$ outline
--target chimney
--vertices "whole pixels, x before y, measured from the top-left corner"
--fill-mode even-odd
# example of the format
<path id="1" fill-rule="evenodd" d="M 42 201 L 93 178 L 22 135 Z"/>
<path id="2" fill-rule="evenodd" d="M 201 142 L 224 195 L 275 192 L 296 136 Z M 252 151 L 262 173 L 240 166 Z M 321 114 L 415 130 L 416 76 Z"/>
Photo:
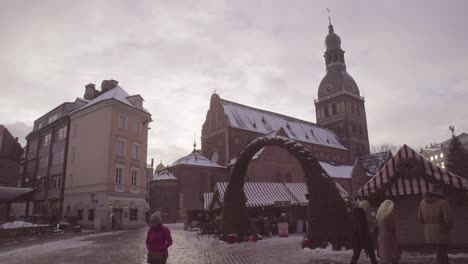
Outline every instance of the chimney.
<path id="1" fill-rule="evenodd" d="M 85 86 L 85 90 L 84 99 L 91 100 L 95 98 L 96 91 L 95 89 L 95 85 L 96 84 L 90 83 Z"/>
<path id="2" fill-rule="evenodd" d="M 112 79 L 110 80 L 106 80 L 102 81 L 101 87 L 102 93 L 104 93 L 108 91 L 113 89 L 113 88 L 117 87 L 118 83 L 118 81 Z"/>
<path id="3" fill-rule="evenodd" d="M 154 165 L 154 158 L 152 158 L 151 161 L 151 166 L 153 169 Z"/>

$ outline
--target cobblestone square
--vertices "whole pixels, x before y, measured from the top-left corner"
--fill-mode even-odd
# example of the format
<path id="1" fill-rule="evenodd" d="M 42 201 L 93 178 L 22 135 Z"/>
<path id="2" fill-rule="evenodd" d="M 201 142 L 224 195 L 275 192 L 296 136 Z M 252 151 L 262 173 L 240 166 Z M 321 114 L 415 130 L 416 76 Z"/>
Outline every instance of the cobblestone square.
<path id="1" fill-rule="evenodd" d="M 335 252 L 328 249 L 308 250 L 300 250 L 301 236 L 293 235 L 287 238 L 270 237 L 256 243 L 250 242 L 235 244 L 228 244 L 208 238 L 197 240 L 195 232 L 184 231 L 181 225 L 167 225 L 171 228 L 174 244 L 170 249 L 168 264 L 216 263 L 225 264 L 256 264 L 295 263 L 299 264 L 328 263 L 344 264 L 349 262 L 351 255 L 351 251 L 341 251 Z M 146 229 L 120 231 L 87 235 L 57 241 L 25 246 L 20 243 L 13 247 L 0 248 L 0 259 L 2 264 L 23 264 L 27 263 L 40 264 L 66 264 L 75 264 L 110 263 L 114 264 L 127 263 L 141 264 L 146 263 L 146 254 L 145 243 Z M 427 252 L 404 252 L 401 263 L 418 264 L 430 264 L 435 263 L 434 256 Z M 467 252 L 460 252 L 450 255 L 451 263 L 456 264 L 468 263 L 468 249 Z M 368 263 L 366 256 L 362 254 L 360 263 Z"/>

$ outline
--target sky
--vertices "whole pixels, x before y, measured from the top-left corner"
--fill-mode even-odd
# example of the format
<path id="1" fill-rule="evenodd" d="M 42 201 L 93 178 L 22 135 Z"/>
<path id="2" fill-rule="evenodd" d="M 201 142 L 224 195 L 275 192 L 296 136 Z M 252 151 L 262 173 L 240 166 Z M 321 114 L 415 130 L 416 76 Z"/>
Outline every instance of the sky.
<path id="1" fill-rule="evenodd" d="M 361 93 L 365 98 L 370 144 L 407 144 L 415 148 L 446 140 L 450 137 L 449 125 L 455 125 L 455 133 L 468 132 L 468 66 L 467 1 L 363 1 L 280 1 L 274 0 L 198 1 L 118 1 L 13 1 L 1 0 L 0 15 L 0 120 L 24 146 L 26 135 L 31 131 L 34 120 L 66 101 L 73 101 L 84 94 L 84 86 L 91 82 L 99 86 L 104 79 L 115 79 L 130 94 L 140 94 L 144 99 L 144 107 L 151 111 L 153 122 L 149 124 L 148 159 L 154 158 L 156 163 L 170 164 L 175 160 L 191 152 L 194 138 L 200 147 L 201 128 L 208 110 L 210 97 L 215 91 L 224 99 L 310 121 L 316 123 L 314 102 L 320 81 L 326 73 L 323 55 L 325 49 L 324 40 L 328 32 L 328 20 L 326 8 L 330 9 L 335 32 L 341 37 L 348 71 L 357 83 Z"/>

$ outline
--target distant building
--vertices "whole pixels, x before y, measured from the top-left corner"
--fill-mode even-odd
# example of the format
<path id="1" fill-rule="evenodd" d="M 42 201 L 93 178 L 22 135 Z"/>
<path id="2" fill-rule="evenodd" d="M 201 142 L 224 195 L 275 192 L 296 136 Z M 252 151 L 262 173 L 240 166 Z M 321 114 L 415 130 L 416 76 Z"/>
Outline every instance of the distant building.
<path id="1" fill-rule="evenodd" d="M 33 186 L 36 190 L 34 194 L 34 203 L 32 214 L 46 221 L 55 221 L 63 217 L 72 218 L 82 223 L 85 227 L 100 229 L 140 227 L 144 225 L 144 212 L 147 207 L 145 199 L 146 177 L 147 129 L 152 116 L 143 106 L 143 98 L 139 95 L 130 96 L 119 86 L 117 80 L 103 81 L 100 91 L 96 90 L 94 84 L 86 84 L 84 98 L 78 98 L 72 103 L 65 103 L 54 109 L 35 121 L 34 129 L 27 137 L 27 146 L 26 163 L 23 180 L 26 186 Z"/>
<path id="2" fill-rule="evenodd" d="M 0 125 L 0 186 L 18 186 L 19 184 L 20 177 L 21 157 L 23 153 L 23 149 L 18 142 L 18 138 L 13 137 L 13 136 L 4 125 Z"/>
<path id="3" fill-rule="evenodd" d="M 451 138 L 446 140 L 439 144 L 440 143 L 432 143 L 430 146 L 423 148 L 420 149 L 420 154 L 421 154 L 428 159 L 429 159 L 437 165 L 443 168 L 445 168 L 447 163 L 447 157 L 451 140 Z M 468 134 L 466 133 L 461 133 L 461 134 L 456 137 L 461 141 L 463 147 L 468 151 Z"/>
<path id="4" fill-rule="evenodd" d="M 317 124 L 307 121 L 227 100 L 215 93 L 211 96 L 209 108 L 201 131 L 201 150 L 180 159 L 173 164 L 170 169 L 172 174 L 178 181 L 178 202 L 171 200 L 172 206 L 177 206 L 177 221 L 185 219 L 188 214 L 203 210 L 203 205 L 198 198 L 202 196 L 209 197 L 215 183 L 227 178 L 230 172 L 230 168 L 236 161 L 237 156 L 244 146 L 256 138 L 264 136 L 283 136 L 296 141 L 308 148 L 335 182 L 349 194 L 353 194 L 373 176 L 392 157 L 390 152 L 370 154 L 369 141 L 364 97 L 361 96 L 358 86 L 346 69 L 344 52 L 341 48 L 341 40 L 330 23 L 328 35 L 325 40 L 326 50 L 324 54 L 326 73 L 318 87 L 318 99 L 314 100 Z M 266 147 L 256 153 L 249 164 L 246 177 L 246 182 L 265 183 L 305 183 L 303 169 L 297 160 L 281 147 Z M 200 160 L 210 161 L 210 165 L 205 167 L 202 173 L 196 172 L 192 169 L 178 169 L 178 161 L 196 157 Z M 150 201 L 152 208 L 164 211 L 164 206 L 170 207 L 168 203 L 158 199 Z M 152 184 L 150 192 L 158 193 L 157 184 Z M 190 188 L 185 188 L 183 179 L 190 179 Z"/>

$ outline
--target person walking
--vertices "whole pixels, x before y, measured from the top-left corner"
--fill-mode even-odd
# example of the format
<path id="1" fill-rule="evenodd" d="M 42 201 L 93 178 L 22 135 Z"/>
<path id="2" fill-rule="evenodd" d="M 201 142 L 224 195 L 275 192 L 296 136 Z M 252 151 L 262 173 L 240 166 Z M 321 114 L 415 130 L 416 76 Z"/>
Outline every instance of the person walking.
<path id="1" fill-rule="evenodd" d="M 431 184 L 429 191 L 425 193 L 418 210 L 418 218 L 421 224 L 423 224 L 426 244 L 427 243 L 435 245 L 437 249 L 437 264 L 449 264 L 448 253 L 448 245 L 450 238 L 450 234 L 452 227 L 452 217 L 449 204 L 445 196 L 443 195 L 442 186 L 438 184 Z"/>
<path id="2" fill-rule="evenodd" d="M 385 200 L 380 206 L 377 212 L 376 218 L 377 226 L 377 249 L 378 255 L 382 261 L 386 264 L 397 264 L 400 258 L 400 253 L 397 240 L 396 233 L 396 222 L 394 212 L 394 203 L 390 200 Z"/>
<path id="3" fill-rule="evenodd" d="M 352 221 L 352 241 L 353 255 L 351 260 L 351 264 L 356 264 L 360 256 L 360 254 L 363 249 L 369 257 L 372 264 L 377 264 L 373 243 L 372 241 L 366 212 L 370 207 L 368 201 L 361 201 L 358 207 L 353 209 L 351 217 Z"/>
<path id="4" fill-rule="evenodd" d="M 148 252 L 147 259 L 147 263 L 154 264 L 166 264 L 168 256 L 168 249 L 173 243 L 171 235 L 169 228 L 163 225 L 161 219 L 161 215 L 159 211 L 158 211 L 151 215 L 150 220 L 151 225 L 147 232 L 146 245 Z"/>

